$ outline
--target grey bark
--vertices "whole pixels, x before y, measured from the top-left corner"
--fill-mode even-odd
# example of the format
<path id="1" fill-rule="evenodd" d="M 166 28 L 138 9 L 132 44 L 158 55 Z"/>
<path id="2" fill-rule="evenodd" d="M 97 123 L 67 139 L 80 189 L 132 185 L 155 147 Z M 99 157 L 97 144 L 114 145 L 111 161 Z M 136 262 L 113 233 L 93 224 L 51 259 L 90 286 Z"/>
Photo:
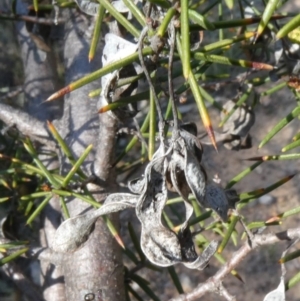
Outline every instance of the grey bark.
<path id="1" fill-rule="evenodd" d="M 44 149 L 49 152 L 56 150 L 56 144 L 51 138 L 47 130 L 45 121 L 53 119 L 61 114 L 62 102 L 42 104 L 45 99 L 58 87 L 57 75 L 54 60 L 54 55 L 52 50 L 49 46 L 49 51 L 44 51 L 34 39 L 38 38 L 41 42 L 49 45 L 49 35 L 47 35 L 47 28 L 43 29 L 42 25 L 29 25 L 24 22 L 16 22 L 16 30 L 21 52 L 25 77 L 24 87 L 25 99 L 25 112 L 19 112 L 18 119 L 13 118 L 10 120 L 1 119 L 8 124 L 22 120 L 17 126 L 18 130 L 24 135 L 27 135 L 45 145 Z M 45 262 L 41 262 L 41 281 L 44 300 L 50 300 L 65 301 L 63 278 L 62 272 L 52 264 Z M 43 212 L 41 217 L 43 228 L 40 233 L 40 242 L 42 247 L 48 247 L 55 232 L 55 230 L 59 225 L 61 213 L 58 198 L 54 197 L 50 201 Z M 57 159 L 44 156 L 40 158 L 49 169 L 57 168 L 58 163 Z M 26 4 L 17 0 L 17 13 L 21 15 L 27 15 L 27 11 Z M 7 116 L 12 116 L 12 108 L 6 107 Z M 4 108 L 2 104 L 2 115 Z"/>
<path id="2" fill-rule="evenodd" d="M 98 202 L 102 201 L 106 192 L 112 192 L 115 188 L 112 169 L 116 127 L 116 121 L 105 115 L 99 117 L 97 113 L 96 102 L 87 98 L 88 92 L 98 87 L 100 82 L 87 85 L 71 93 L 65 97 L 63 110 L 61 110 L 62 100 L 46 104 L 41 104 L 48 96 L 57 90 L 56 74 L 51 53 L 42 51 L 32 39 L 23 22 L 19 21 L 17 25 L 17 30 L 24 63 L 25 79 L 26 113 L 0 103 L 0 119 L 9 125 L 14 126 L 22 133 L 45 145 L 46 149 L 57 150 L 61 173 L 66 174 L 70 168 L 70 164 L 58 149 L 47 129 L 46 120 L 53 120 L 60 133 L 72 151 L 75 158 L 78 158 L 89 144 L 93 144 L 94 148 L 82 167 L 87 176 L 94 174 L 99 177 L 98 185 L 90 185 L 89 189 L 94 193 Z M 48 301 L 56 300 L 84 300 L 85 295 L 91 293 L 107 301 L 120 300 L 125 300 L 123 267 L 120 248 L 104 223 L 103 219 L 99 219 L 96 224 L 93 233 L 82 249 L 64 257 L 61 266 L 56 267 L 52 264 L 42 262 L 42 267 L 44 278 L 44 299 Z M 64 51 L 65 85 L 101 67 L 101 55 L 100 48 L 95 60 L 91 64 L 87 61 L 91 35 L 91 20 L 76 10 L 64 10 Z M 49 247 L 55 230 L 61 221 L 60 207 L 58 198 L 54 197 L 44 211 L 43 228 L 41 232 L 41 240 L 42 246 Z M 77 199 L 70 199 L 67 204 L 71 217 L 91 209 L 89 205 Z M 20 13 L 27 14 L 22 2 L 18 0 Z M 118 225 L 118 215 L 113 215 L 112 220 Z M 58 162 L 52 161 L 47 168 L 53 168 Z"/>
<path id="3" fill-rule="evenodd" d="M 18 21 L 16 24 L 17 35 L 21 51 L 25 76 L 24 88 L 26 104 L 25 105 L 26 111 L 32 116 L 42 121 L 49 120 L 56 118 L 61 110 L 61 103 L 50 103 L 42 104 L 52 92 L 58 88 L 57 75 L 55 67 L 55 61 L 53 52 L 50 47 L 47 51 L 43 45 L 47 45 L 49 38 L 50 31 L 48 26 L 33 24 L 26 24 L 26 22 Z M 24 15 L 28 14 L 27 5 L 21 1 L 17 1 L 17 5 L 16 8 L 17 14 Z"/>
<path id="4" fill-rule="evenodd" d="M 91 236 L 83 248 L 72 254 L 66 256 L 63 268 L 66 285 L 66 295 L 68 300 L 84 300 L 84 296 L 89 293 L 100 294 L 106 300 L 124 300 L 123 269 L 120 250 L 102 219 L 99 219 Z M 92 187 L 98 200 L 103 199 L 101 192 L 105 192 L 104 187 L 109 190 L 113 188 L 110 176 L 113 157 L 115 132 L 116 128 L 115 121 L 111 120 L 106 116 L 97 116 L 96 104 L 87 98 L 88 92 L 97 87 L 93 84 L 89 84 L 69 94 L 65 99 L 65 103 L 63 127 L 66 135 L 66 141 L 74 153 L 75 157 L 79 157 L 85 148 L 90 144 L 94 144 L 96 151 L 91 154 L 83 166 L 84 170 L 90 174 L 92 169 L 96 170 L 95 174 L 101 178 L 102 188 Z M 88 19 L 79 13 L 73 14 L 66 24 L 65 53 L 66 81 L 68 83 L 100 67 L 100 53 L 97 54 L 98 62 L 88 63 L 89 42 L 84 35 L 89 34 Z M 78 200 L 72 200 L 68 206 L 71 217 L 90 209 L 88 205 Z M 96 166 L 92 166 L 95 159 L 95 154 L 101 150 L 110 155 L 98 158 Z"/>

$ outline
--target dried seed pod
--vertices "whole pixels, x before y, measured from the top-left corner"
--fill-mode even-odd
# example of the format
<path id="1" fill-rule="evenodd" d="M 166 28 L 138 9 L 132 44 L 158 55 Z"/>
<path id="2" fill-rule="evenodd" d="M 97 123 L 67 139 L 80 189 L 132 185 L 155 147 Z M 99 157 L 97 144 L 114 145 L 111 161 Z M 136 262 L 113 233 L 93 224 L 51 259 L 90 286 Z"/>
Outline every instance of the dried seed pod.
<path id="1" fill-rule="evenodd" d="M 174 150 L 169 164 L 168 169 L 170 176 L 171 184 L 170 184 L 173 189 L 174 192 L 177 192 L 186 202 L 188 199 L 188 194 L 190 193 L 190 189 L 186 180 L 185 174 L 184 171 L 184 167 L 185 163 L 184 158 L 177 150 Z"/>
<path id="2" fill-rule="evenodd" d="M 264 301 L 285 301 L 285 288 L 284 277 L 282 276 L 278 287 L 274 290 L 268 293 L 263 300 Z"/>
<path id="3" fill-rule="evenodd" d="M 196 137 L 197 135 L 197 127 L 195 123 L 191 122 L 187 123 L 184 123 L 180 125 L 180 130 L 184 130 L 188 132 L 190 134 Z"/>
<path id="4" fill-rule="evenodd" d="M 141 195 L 121 193 L 112 194 L 108 196 L 102 207 L 92 212 L 72 218 L 64 222 L 57 230 L 52 248 L 58 252 L 69 252 L 74 251 L 84 243 L 90 233 L 93 225 L 99 216 L 132 207 L 136 207 L 136 214 L 142 225 L 141 236 L 141 248 L 149 260 L 153 263 L 160 266 L 170 266 L 179 263 L 185 264 L 188 268 L 195 269 L 201 269 L 205 268 L 209 260 L 216 250 L 218 244 L 213 241 L 204 251 L 199 257 L 195 251 L 191 233 L 188 227 L 188 222 L 193 212 L 193 208 L 187 201 L 189 187 L 193 188 L 195 193 L 196 180 L 193 177 L 199 178 L 199 172 L 202 179 L 201 193 L 204 195 L 206 180 L 199 161 L 193 152 L 193 147 L 190 148 L 182 137 L 165 153 L 164 143 L 162 142 L 159 148 L 155 153 L 152 160 L 147 166 L 145 172 L 145 177 L 129 183 L 130 190 Z M 173 151 L 170 164 L 170 179 L 175 189 L 179 194 L 184 196 L 186 212 L 186 218 L 180 229 L 178 234 L 167 228 L 162 224 L 161 219 L 162 213 L 167 200 L 167 185 L 166 174 L 168 166 L 167 157 L 171 151 Z M 200 193 L 197 189 L 196 194 L 199 198 Z M 182 179 L 187 181 L 181 183 Z"/>
<path id="5" fill-rule="evenodd" d="M 160 266 L 169 266 L 182 261 L 180 244 L 175 233 L 162 225 L 161 218 L 163 209 L 167 200 L 167 192 L 165 176 L 167 165 L 165 156 L 157 158 L 159 153 L 161 155 L 161 147 L 156 153 L 153 160 L 148 165 L 145 172 L 145 187 L 143 195 L 140 198 L 136 207 L 136 214 L 142 224 L 141 237 L 141 248 L 149 260 L 153 263 Z"/>
<path id="6" fill-rule="evenodd" d="M 136 214 L 142 224 L 141 237 L 141 248 L 149 260 L 156 265 L 167 267 L 178 263 L 182 263 L 186 265 L 190 268 L 196 268 L 203 269 L 207 264 L 207 254 L 198 256 L 195 252 L 191 234 L 187 226 L 188 221 L 193 211 L 192 206 L 186 202 L 186 219 L 180 230 L 178 235 L 174 232 L 164 226 L 161 221 L 161 217 L 163 209 L 167 200 L 167 186 L 166 179 L 167 163 L 166 156 L 163 154 L 162 147 L 153 155 L 153 159 L 148 165 L 145 172 L 145 187 L 136 207 Z M 176 184 L 176 189 L 180 190 L 177 184 L 177 176 L 170 174 Z M 172 172 L 176 172 L 173 168 Z M 180 169 L 180 164 L 177 165 Z"/>
<path id="7" fill-rule="evenodd" d="M 169 163 L 167 175 L 166 177 L 167 181 L 167 185 L 168 189 L 179 194 L 183 198 L 185 206 L 186 217 L 185 222 L 182 224 L 180 232 L 187 228 L 188 224 L 188 220 L 189 220 L 193 212 L 193 207 L 189 204 L 188 200 L 188 196 L 191 191 L 186 180 L 184 169 L 184 163 L 185 165 L 184 157 L 180 154 L 178 150 L 174 149 Z"/>
<path id="8" fill-rule="evenodd" d="M 132 64 L 126 66 L 119 70 L 113 72 L 107 79 L 103 88 L 103 92 L 102 92 L 100 97 L 104 98 L 107 104 L 117 101 L 122 97 L 126 97 L 134 93 L 138 85 L 138 82 L 134 82 L 117 88 L 118 81 L 120 79 L 136 75 L 138 74 Z M 135 116 L 137 112 L 137 107 L 136 103 L 134 104 L 130 104 L 121 108 L 117 108 L 109 112 L 116 118 L 121 121 L 125 121 L 126 119 L 131 118 Z"/>
<path id="9" fill-rule="evenodd" d="M 192 262 L 184 263 L 185 266 L 191 269 L 195 269 L 202 270 L 207 266 L 211 257 L 213 256 L 217 249 L 218 245 L 218 244 L 216 241 L 212 241 L 206 248 L 203 252 L 196 260 Z"/>
<path id="10" fill-rule="evenodd" d="M 235 189 L 225 189 L 225 193 L 228 201 L 229 208 L 231 209 L 235 209 L 236 205 L 236 203 L 240 200 L 238 195 Z"/>
<path id="11" fill-rule="evenodd" d="M 185 150 L 185 172 L 186 180 L 193 194 L 198 202 L 204 207 L 206 207 L 205 201 L 206 187 L 206 174 L 203 168 L 199 162 L 196 156 L 190 151 L 186 149 Z"/>
<path id="12" fill-rule="evenodd" d="M 145 180 L 144 177 L 140 177 L 129 181 L 128 183 L 128 187 L 131 192 L 137 194 L 141 194 L 143 190 L 145 184 Z"/>
<path id="13" fill-rule="evenodd" d="M 245 137 L 246 138 L 249 132 L 255 121 L 255 116 L 253 112 L 250 107 L 245 105 L 238 107 L 232 115 L 224 125 L 223 130 L 224 134 L 226 134 L 223 140 L 224 146 L 229 149 L 233 149 L 236 150 L 240 149 L 241 143 L 241 138 Z M 228 113 L 233 109 L 236 104 L 234 101 L 230 100 L 229 99 L 223 107 Z M 225 119 L 225 115 L 222 111 L 221 115 L 221 119 Z"/>
<path id="14" fill-rule="evenodd" d="M 122 193 L 118 193 L 109 195 L 103 205 L 98 209 L 94 211 L 68 219 L 62 223 L 56 231 L 54 239 L 51 248 L 55 251 L 63 253 L 72 252 L 78 250 L 88 238 L 92 230 L 94 224 L 98 218 L 100 216 L 119 211 L 126 209 L 126 208 L 135 207 L 138 200 L 139 196 L 130 194 Z"/>
<path id="15" fill-rule="evenodd" d="M 195 155 L 199 162 L 200 163 L 202 159 L 203 149 L 199 138 L 197 138 L 197 128 L 195 124 L 193 123 L 187 123 L 180 125 L 180 135 L 183 139 L 189 151 L 190 151 Z"/>
<path id="16" fill-rule="evenodd" d="M 213 209 L 220 217 L 225 223 L 228 219 L 227 212 L 228 214 L 229 204 L 226 193 L 225 192 L 221 187 L 217 185 L 212 183 L 213 184 L 208 184 L 206 188 L 205 203 L 205 207 Z"/>
<path id="17" fill-rule="evenodd" d="M 193 123 L 181 124 L 178 134 L 173 136 L 177 138 L 172 144 L 173 151 L 169 167 L 171 178 L 171 182 L 178 194 L 182 196 L 186 202 L 188 194 L 191 191 L 199 203 L 205 208 L 205 190 L 207 178 L 205 170 L 200 163 L 201 161 L 203 151 L 202 146 L 199 140 L 195 135 L 197 135 L 197 126 Z M 182 172 L 184 172 L 184 177 L 182 176 Z"/>

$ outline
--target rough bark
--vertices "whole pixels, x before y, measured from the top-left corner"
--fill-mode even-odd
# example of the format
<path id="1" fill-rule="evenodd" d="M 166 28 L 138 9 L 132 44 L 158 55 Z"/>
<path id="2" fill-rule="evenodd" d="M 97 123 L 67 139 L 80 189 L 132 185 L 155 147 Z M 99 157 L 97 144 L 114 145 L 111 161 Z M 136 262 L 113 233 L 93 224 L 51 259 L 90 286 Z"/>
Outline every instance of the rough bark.
<path id="1" fill-rule="evenodd" d="M 53 52 L 48 42 L 49 42 L 51 27 L 47 26 L 28 23 L 21 21 L 16 22 L 16 27 L 18 40 L 21 50 L 21 56 L 23 61 L 23 65 L 25 77 L 24 87 L 25 97 L 25 110 L 32 116 L 42 121 L 55 119 L 61 112 L 61 103 L 46 103 L 42 104 L 52 92 L 58 88 L 57 74 L 55 66 L 55 61 Z M 17 1 L 17 14 L 22 15 L 28 14 L 27 5 L 21 1 Z M 50 49 L 44 49 L 48 47 Z"/>
<path id="2" fill-rule="evenodd" d="M 0 119 L 9 125 L 14 126 L 23 134 L 44 145 L 47 150 L 56 150 L 58 155 L 61 173 L 66 174 L 70 168 L 70 164 L 58 149 L 47 129 L 46 120 L 54 120 L 56 126 L 73 153 L 74 157 L 78 158 L 89 144 L 94 144 L 94 151 L 90 153 L 82 168 L 87 175 L 94 174 L 99 177 L 99 185 L 92 185 L 88 188 L 95 193 L 95 197 L 99 202 L 103 200 L 103 193 L 112 192 L 115 187 L 112 170 L 116 125 L 116 121 L 105 115 L 98 117 L 96 103 L 87 98 L 88 92 L 98 87 L 100 82 L 87 85 L 67 95 L 64 100 L 64 109 L 61 110 L 62 100 L 45 104 L 41 104 L 49 95 L 57 90 L 56 74 L 51 53 L 41 50 L 33 40 L 31 34 L 24 22 L 20 21 L 16 25 L 24 63 L 25 79 L 26 113 L 1 103 Z M 62 265 L 58 267 L 46 262 L 42 264 L 44 279 L 44 299 L 48 301 L 57 300 L 84 300 L 86 294 L 93 293 L 100 300 L 112 301 L 125 299 L 123 267 L 120 248 L 104 223 L 103 219 L 99 219 L 91 236 L 83 248 L 69 255 L 65 255 Z M 101 67 L 101 55 L 100 48 L 95 61 L 89 63 L 87 58 L 89 49 L 91 33 L 90 28 L 90 19 L 76 10 L 64 10 L 63 17 L 66 21 L 64 25 L 64 49 L 65 83 L 67 84 Z M 58 198 L 54 197 L 44 210 L 44 220 L 41 235 L 42 246 L 49 247 L 55 230 L 61 221 L 60 206 Z M 68 206 L 70 215 L 74 216 L 91 209 L 89 205 L 77 199 L 69 199 Z M 27 14 L 26 5 L 18 0 L 18 13 Z M 113 215 L 112 219 L 117 225 L 119 216 Z M 52 161 L 48 168 L 53 168 L 58 162 Z M 43 37 L 45 43 L 47 37 Z"/>
<path id="3" fill-rule="evenodd" d="M 113 238 L 103 220 L 99 219 L 91 236 L 83 248 L 65 257 L 63 268 L 65 279 L 67 300 L 84 300 L 85 295 L 91 293 L 105 300 L 124 300 L 123 270 L 120 249 Z M 100 147 L 105 153 L 114 154 L 114 140 L 116 127 L 115 122 L 104 117 L 100 126 L 95 103 L 88 99 L 88 92 L 95 88 L 95 84 L 89 84 L 68 95 L 65 99 L 65 104 L 63 126 L 67 142 L 77 159 L 89 144 L 93 144 L 97 150 L 91 154 L 84 164 L 83 168 L 90 176 L 95 155 Z M 89 23 L 85 16 L 73 12 L 66 24 L 65 51 L 66 84 L 100 67 L 100 52 L 97 56 L 98 60 L 89 64 L 88 57 L 89 43 L 86 39 Z M 106 187 L 111 187 L 110 178 L 113 155 L 109 157 L 103 157 L 99 160 L 104 163 L 97 168 L 96 174 L 101 180 L 102 188 L 97 188 L 93 185 L 92 190 L 100 192 L 95 195 L 99 202 L 102 198 L 101 193 Z M 75 199 L 69 203 L 68 208 L 71 216 L 77 215 L 89 209 L 89 205 Z M 63 169 L 67 168 L 67 162 L 63 161 Z M 106 135 L 98 135 L 104 131 Z"/>
<path id="4" fill-rule="evenodd" d="M 58 88 L 57 77 L 54 61 L 54 56 L 50 44 L 49 51 L 45 51 L 33 40 L 37 37 L 46 44 L 45 45 L 49 44 L 49 34 L 51 28 L 40 25 L 29 25 L 21 21 L 16 23 L 16 30 L 21 52 L 25 77 L 24 87 L 25 99 L 25 104 L 24 108 L 26 112 L 18 112 L 17 118 L 15 118 L 17 111 L 7 106 L 1 105 L 2 109 L 1 119 L 8 124 L 13 125 L 18 120 L 17 128 L 23 135 L 27 135 L 45 145 L 45 149 L 47 152 L 56 150 L 56 145 L 49 134 L 47 130 L 45 121 L 53 119 L 61 114 L 62 103 L 56 103 L 42 104 L 45 99 Z M 63 278 L 60 269 L 47 262 L 41 262 L 41 269 L 43 294 L 44 300 L 50 300 L 65 301 Z M 59 203 L 56 196 L 49 202 L 42 215 L 42 222 L 43 228 L 40 234 L 41 244 L 44 247 L 49 247 L 49 244 L 59 224 L 61 215 Z M 47 168 L 52 169 L 57 168 L 58 162 L 56 158 L 46 157 L 44 156 L 40 158 L 47 164 Z M 21 1 L 17 1 L 17 13 L 24 16 L 28 13 L 26 4 Z M 4 108 L 6 113 L 6 119 L 4 119 Z M 12 117 L 9 120 L 8 116 Z"/>

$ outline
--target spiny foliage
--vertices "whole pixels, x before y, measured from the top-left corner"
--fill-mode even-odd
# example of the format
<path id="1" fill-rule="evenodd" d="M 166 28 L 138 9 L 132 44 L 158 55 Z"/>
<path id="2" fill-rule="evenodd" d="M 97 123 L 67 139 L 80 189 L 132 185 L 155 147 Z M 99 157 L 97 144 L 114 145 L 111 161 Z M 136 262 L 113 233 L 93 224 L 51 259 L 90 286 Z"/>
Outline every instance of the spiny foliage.
<path id="1" fill-rule="evenodd" d="M 204 269 L 212 256 L 224 261 L 220 255 L 230 239 L 237 245 L 237 232 L 235 227 L 239 219 L 243 219 L 239 211 L 253 200 L 286 183 L 292 176 L 285 177 L 272 185 L 237 195 L 232 187 L 265 161 L 290 159 L 299 160 L 300 154 L 278 155 L 271 154 L 263 157 L 249 158 L 258 161 L 231 180 L 225 189 L 208 179 L 202 160 L 203 149 L 195 125 L 181 121 L 178 107 L 178 99 L 184 101 L 184 93 L 190 90 L 198 108 L 200 117 L 212 144 L 217 148 L 217 143 L 221 142 L 229 149 L 238 150 L 249 146 L 249 132 L 255 121 L 255 111 L 261 97 L 275 93 L 287 87 L 293 92 L 296 107 L 264 137 L 258 147 L 262 147 L 299 115 L 299 51 L 294 50 L 299 40 L 300 17 L 289 14 L 278 14 L 277 11 L 285 1 L 270 0 L 261 12 L 252 4 L 239 0 L 241 16 L 230 20 L 221 20 L 227 10 L 221 1 L 189 1 L 171 2 L 166 0 L 146 2 L 128 0 L 111 2 L 102 0 L 98 3 L 78 0 L 77 5 L 83 12 L 96 17 L 94 33 L 88 58 L 92 62 L 101 33 L 100 26 L 113 19 L 120 25 L 119 35 L 111 33 L 104 35 L 105 44 L 102 57 L 102 68 L 72 83 L 50 96 L 46 101 L 52 101 L 101 77 L 101 89 L 91 95 L 100 94 L 99 114 L 107 112 L 125 124 L 135 118 L 138 111 L 137 103 L 145 99 L 149 100 L 149 112 L 143 119 L 143 123 L 134 130 L 135 136 L 118 156 L 115 165 L 120 173 L 135 165 L 124 158 L 139 140 L 148 152 L 149 161 L 141 177 L 127 184 L 131 193 L 110 194 L 101 207 L 88 191 L 76 191 L 73 186 L 79 181 L 84 181 L 89 178 L 79 169 L 90 150 L 90 146 L 77 161 L 52 124 L 48 124 L 50 131 L 73 166 L 69 174 L 63 178 L 57 171 L 48 171 L 40 160 L 30 140 L 24 140 L 24 148 L 33 157 L 33 163 L 25 163 L 17 158 L 1 156 L 13 165 L 21 167 L 23 172 L 33 174 L 47 186 L 39 186 L 35 192 L 20 199 L 28 201 L 28 225 L 35 219 L 53 195 L 59 195 L 66 218 L 70 216 L 65 202 L 69 197 L 74 196 L 100 208 L 89 213 L 68 219 L 58 228 L 52 247 L 57 252 L 73 252 L 86 241 L 98 217 L 128 208 L 134 208 L 141 225 L 140 244 L 134 244 L 140 258 L 124 247 L 124 251 L 135 264 L 148 260 L 155 265 L 165 267 L 180 263 L 190 268 Z M 215 100 L 206 90 L 209 68 L 225 65 L 235 68 L 246 68 L 245 72 L 233 78 L 229 75 L 228 82 L 237 81 L 240 85 L 240 91 L 235 100 L 230 100 L 223 105 Z M 298 207 L 281 213 L 267 221 L 255 221 L 245 226 L 245 230 L 251 239 L 250 229 L 259 228 L 281 223 L 284 218 L 299 213 Z M 174 226 L 171 218 L 164 214 L 165 206 L 171 206 L 172 202 L 183 202 L 185 209 L 185 218 L 175 211 L 181 219 L 179 226 Z M 224 237 L 219 246 L 216 241 L 209 242 L 203 233 L 195 236 L 196 243 L 202 253 L 197 255 L 193 240 L 195 225 Z M 220 111 L 222 132 L 214 132 L 207 108 L 209 103 Z M 275 293 L 277 300 L 284 300 L 284 275 L 283 271 L 279 288 L 266 296 L 264 300 L 270 300 Z M 11 168 L 7 168 L 1 176 L 1 184 L 9 190 Z M 27 251 L 26 247 L 1 259 L 2 265 Z M 281 147 L 286 151 L 299 146 L 299 135 L 295 135 L 293 143 Z M 132 277 L 152 299 L 156 298 L 146 284 Z M 259 93 L 255 87 L 263 86 L 268 82 L 273 82 L 272 88 Z M 185 82 L 174 88 L 173 80 L 182 75 Z M 141 80 L 147 81 L 150 88 L 139 92 Z M 114 236 L 123 244 L 109 219 L 108 224 Z M 72 4 L 60 1 L 54 5 L 61 9 Z M 183 291 L 174 274 L 172 278 L 179 292 Z M 45 198 L 33 211 L 34 199 Z M 34 1 L 33 6 L 35 11 L 42 10 L 43 6 Z M 169 199 L 169 191 L 179 194 L 178 199 Z M 166 97 L 170 100 L 165 113 L 162 108 Z M 221 85 L 215 72 L 210 76 L 217 80 L 212 85 Z M 237 3 L 226 1 L 229 10 L 233 9 Z M 0 245 L 5 253 L 12 246 Z M 166 68 L 167 75 L 160 74 L 157 70 Z M 160 141 L 158 148 L 154 150 L 157 135 Z M 128 290 L 135 293 L 131 285 L 127 283 Z M 146 156 L 142 154 L 139 161 L 145 161 Z M 169 126 L 173 127 L 172 131 L 168 131 Z M 220 11 L 217 17 L 216 8 Z"/>

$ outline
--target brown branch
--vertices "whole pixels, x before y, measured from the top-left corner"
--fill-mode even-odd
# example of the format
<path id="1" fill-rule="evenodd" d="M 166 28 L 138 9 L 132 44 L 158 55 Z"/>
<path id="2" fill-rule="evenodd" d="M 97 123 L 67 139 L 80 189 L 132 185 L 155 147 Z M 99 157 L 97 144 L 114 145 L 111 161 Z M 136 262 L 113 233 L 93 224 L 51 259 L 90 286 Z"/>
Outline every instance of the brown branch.
<path id="1" fill-rule="evenodd" d="M 256 234 L 251 242 L 252 246 L 251 248 L 247 241 L 240 249 L 236 251 L 223 267 L 221 267 L 217 273 L 213 276 L 208 279 L 203 283 L 200 283 L 191 293 L 183 294 L 175 298 L 170 299 L 169 301 L 188 301 L 195 300 L 199 298 L 209 292 L 220 292 L 220 284 L 230 272 L 238 266 L 246 257 L 250 253 L 254 250 L 261 246 L 266 245 L 270 245 L 284 241 L 290 241 L 294 239 L 300 238 L 300 226 L 299 228 L 289 229 L 285 231 L 273 234 L 274 233 L 266 234 Z M 221 290 L 223 291 L 222 295 L 229 300 L 235 300 L 233 299 L 228 299 L 230 296 L 229 292 L 228 295 L 224 294 L 225 290 Z"/>

